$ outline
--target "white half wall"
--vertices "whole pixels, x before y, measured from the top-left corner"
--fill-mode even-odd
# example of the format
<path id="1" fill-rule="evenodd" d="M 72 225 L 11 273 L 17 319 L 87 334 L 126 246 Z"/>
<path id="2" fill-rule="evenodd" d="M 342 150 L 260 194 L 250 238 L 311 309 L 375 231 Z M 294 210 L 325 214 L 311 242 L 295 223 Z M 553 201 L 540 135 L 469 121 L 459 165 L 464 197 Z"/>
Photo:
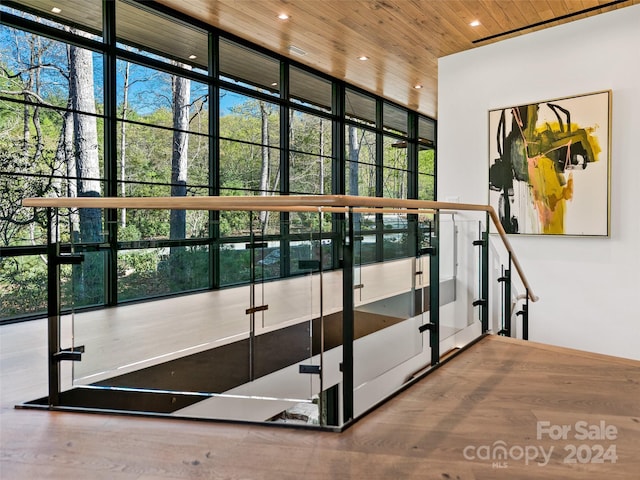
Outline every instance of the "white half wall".
<path id="1" fill-rule="evenodd" d="M 605 90 L 612 90 L 611 201 L 611 238 L 532 236 L 511 235 L 510 239 L 534 290 L 541 300 L 530 305 L 530 339 L 534 341 L 640 360 L 640 4 L 445 57 L 439 60 L 438 139 L 438 200 L 457 198 L 461 202 L 486 204 L 488 200 L 488 110 Z"/>

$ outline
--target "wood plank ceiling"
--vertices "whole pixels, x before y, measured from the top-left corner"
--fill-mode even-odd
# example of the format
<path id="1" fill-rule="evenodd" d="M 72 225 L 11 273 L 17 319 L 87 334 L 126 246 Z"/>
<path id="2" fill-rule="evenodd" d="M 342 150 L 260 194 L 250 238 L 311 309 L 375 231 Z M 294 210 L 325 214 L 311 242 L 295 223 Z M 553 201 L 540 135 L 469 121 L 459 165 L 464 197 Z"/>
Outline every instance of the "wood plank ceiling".
<path id="1" fill-rule="evenodd" d="M 635 4 L 640 4 L 639 0 L 317 0 L 156 0 L 157 2 L 276 52 L 437 119 L 437 66 L 438 58 L 487 44 Z M 284 13 L 290 17 L 281 21 L 277 16 Z M 475 27 L 469 25 L 474 20 L 481 23 Z M 368 60 L 359 60 L 364 55 Z"/>

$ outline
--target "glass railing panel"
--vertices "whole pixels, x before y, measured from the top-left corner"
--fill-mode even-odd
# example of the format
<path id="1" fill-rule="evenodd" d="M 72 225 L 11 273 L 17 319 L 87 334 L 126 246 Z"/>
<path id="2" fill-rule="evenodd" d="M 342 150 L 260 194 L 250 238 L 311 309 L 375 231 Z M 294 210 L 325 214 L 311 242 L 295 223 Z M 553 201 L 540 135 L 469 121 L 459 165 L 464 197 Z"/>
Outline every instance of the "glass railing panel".
<path id="1" fill-rule="evenodd" d="M 491 330 L 499 329 L 500 309 L 510 308 L 494 285 L 485 299 L 482 273 L 487 272 L 492 283 L 503 274 L 505 254 L 491 243 L 485 249 L 485 212 L 414 214 L 394 233 L 367 230 L 360 221 L 350 233 L 349 222 L 332 225 L 334 213 L 246 212 L 236 235 L 223 244 L 199 238 L 117 240 L 119 225 L 106 223 L 111 216 L 100 210 L 64 212 L 51 223 L 63 254 L 84 256 L 82 262 L 71 261 L 61 266 L 59 280 L 61 293 L 60 344 L 62 360 L 81 360 L 61 363 L 61 390 L 66 395 L 59 405 L 166 414 L 183 417 L 338 426 L 366 412 L 449 353 L 482 335 L 480 300 L 489 301 Z M 396 241 L 412 253 L 384 261 L 387 243 Z M 118 290 L 103 281 L 112 267 L 118 271 Z M 353 344 L 345 345 L 345 324 L 353 319 Z M 436 320 L 439 324 L 439 348 L 430 348 Z M 437 317 L 430 296 L 436 287 L 440 298 Z M 280 231 L 268 233 L 269 218 L 278 220 Z M 481 264 L 483 250 L 490 252 L 488 268 Z M 192 293 L 161 298 L 157 296 L 188 291 Z M 525 293 L 513 288 L 513 301 Z M 330 270 L 339 264 L 352 270 Z M 119 305 L 108 309 L 104 306 L 117 300 Z M 207 290 L 218 283 L 224 288 Z M 344 354 L 353 351 L 352 360 Z"/>
<path id="2" fill-rule="evenodd" d="M 338 425 L 337 413 L 327 414 L 327 402 L 337 403 L 336 387 L 341 381 L 339 348 L 341 344 L 342 276 L 340 272 L 322 272 L 320 266 L 323 249 L 318 231 L 310 230 L 306 239 L 299 233 L 291 248 L 296 251 L 298 276 L 281 280 L 264 275 L 264 262 L 273 241 L 265 242 L 262 235 L 252 234 L 248 243 L 223 245 L 219 254 L 233 253 L 240 261 L 236 266 L 240 277 L 249 276 L 251 284 L 88 311 L 76 311 L 76 305 L 84 306 L 82 293 L 86 288 L 87 270 L 80 266 L 64 266 L 62 280 L 68 290 L 65 299 L 72 314 L 64 317 L 64 348 L 83 347 L 82 361 L 65 363 L 62 372 L 69 370 L 67 383 L 78 391 L 90 392 L 91 399 L 80 406 L 142 411 L 200 418 Z M 85 260 L 99 254 L 104 265 L 109 251 L 101 251 L 99 242 L 92 244 L 75 244 L 68 248 L 71 252 L 86 251 Z M 163 258 L 159 263 L 171 262 L 172 248 L 156 248 Z M 124 261 L 140 260 L 132 257 L 119 259 L 118 266 L 124 268 Z M 143 249 L 144 260 L 148 261 L 149 249 Z M 325 345 L 334 350 L 326 356 Z M 138 295 L 143 285 L 137 285 Z M 245 231 L 252 232 L 249 224 Z"/>
<path id="3" fill-rule="evenodd" d="M 453 348 L 459 348 L 480 334 L 480 307 L 474 307 L 473 303 L 480 298 L 480 266 L 479 262 L 481 247 L 473 243 L 480 238 L 483 224 L 476 218 L 472 216 L 458 215 L 452 216 L 442 215 L 440 222 L 440 282 L 441 286 L 440 297 L 440 330 L 441 354 L 445 354 Z"/>
<path id="4" fill-rule="evenodd" d="M 421 307 L 423 283 L 428 276 L 428 268 L 424 271 L 422 259 L 412 257 L 364 265 L 356 263 L 354 267 L 354 343 L 353 347 L 354 365 L 354 415 L 360 415 L 400 387 L 417 371 L 423 368 L 428 361 L 428 342 L 423 341 L 419 328 L 428 318 Z"/>
<path id="5" fill-rule="evenodd" d="M 72 363 L 74 386 L 86 393 L 79 395 L 89 403 L 80 406 L 143 411 L 154 413 L 172 414 L 187 406 L 224 392 L 246 381 L 248 367 L 246 350 L 249 334 L 249 323 L 246 313 L 249 286 L 239 287 L 143 301 L 94 310 L 73 310 L 72 334 L 74 347 L 83 347 L 82 361 Z M 194 275 L 185 275 L 196 282 L 205 282 L 196 270 L 208 262 L 208 255 L 199 255 L 199 262 L 184 262 L 189 246 L 168 247 L 121 251 L 130 258 L 119 256 L 117 265 L 126 273 L 127 262 L 133 262 L 142 271 L 141 260 L 145 261 L 145 276 L 141 275 L 136 284 L 136 297 L 141 298 L 157 295 L 157 285 L 175 277 L 163 269 L 175 270 L 179 263 Z M 72 267 L 73 298 L 83 298 L 78 293 L 85 285 L 87 255 L 83 263 Z M 100 247 L 95 245 L 74 244 L 75 252 Z M 97 253 L 108 259 L 109 251 L 88 251 L 91 256 Z M 74 307 L 83 306 L 82 302 L 74 301 Z"/>
<path id="6" fill-rule="evenodd" d="M 294 248 L 284 241 L 265 236 L 263 227 L 267 217 L 265 212 L 251 212 L 250 216 L 252 220 L 248 247 L 251 251 L 249 295 L 246 300 L 245 314 L 250 327 L 246 347 L 246 380 L 218 396 L 182 410 L 177 414 L 190 416 L 235 418 L 242 409 L 243 420 L 258 421 L 320 423 L 317 395 L 319 391 L 319 358 L 313 358 L 313 335 L 315 315 L 319 315 L 319 284 L 313 273 L 319 271 L 319 250 L 314 251 L 313 241 L 320 238 L 313 228 L 307 228 L 306 239 L 298 241 Z M 293 278 L 277 279 L 293 264 L 306 272 Z M 290 220 L 282 223 L 285 232 L 290 230 Z M 274 216 L 279 215 L 278 211 L 269 213 Z M 226 368 L 234 368 L 232 364 Z"/>
<path id="7" fill-rule="evenodd" d="M 123 384 L 125 375 L 147 368 L 150 375 L 154 367 L 214 349 L 248 337 L 249 326 L 245 312 L 249 286 L 243 286 L 216 291 L 211 291 L 118 306 L 114 308 L 91 311 L 76 312 L 74 320 L 75 339 L 77 344 L 85 346 L 82 362 L 76 362 L 74 371 L 75 383 L 82 385 L 93 384 L 110 385 Z M 132 375 L 125 385 L 130 387 L 172 389 L 170 384 L 147 384 L 142 376 L 139 384 Z M 187 372 L 174 370 L 169 374 L 173 377 Z M 189 388 L 182 383 L 180 388 Z"/>

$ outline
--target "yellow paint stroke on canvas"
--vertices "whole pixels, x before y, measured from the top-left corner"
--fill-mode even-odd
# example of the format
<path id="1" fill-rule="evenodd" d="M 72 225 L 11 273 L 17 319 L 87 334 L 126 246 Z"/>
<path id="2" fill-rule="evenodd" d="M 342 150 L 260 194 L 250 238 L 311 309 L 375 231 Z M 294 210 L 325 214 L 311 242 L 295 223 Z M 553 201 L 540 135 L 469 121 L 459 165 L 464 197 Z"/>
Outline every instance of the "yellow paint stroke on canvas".
<path id="1" fill-rule="evenodd" d="M 580 145 L 584 150 L 584 160 L 598 161 L 598 155 L 601 151 L 597 138 L 593 134 L 595 128 L 581 128 L 575 124 L 570 124 L 570 129 L 563 131 L 561 126 L 556 122 L 544 124 L 533 130 L 525 131 L 525 138 L 529 133 L 532 138 L 526 139 L 527 151 L 529 185 L 531 189 L 532 198 L 542 232 L 546 234 L 564 234 L 564 220 L 566 209 L 566 201 L 573 199 L 573 174 L 570 169 L 575 168 L 568 156 L 572 145 Z M 562 170 L 558 169 L 557 152 L 567 148 L 567 157 Z M 570 171 L 567 180 L 563 172 L 566 168 Z M 549 157 L 555 157 L 556 161 Z M 582 168 L 586 167 L 585 163 Z"/>
<path id="2" fill-rule="evenodd" d="M 542 229 L 542 233 L 549 234 L 562 234 L 564 229 L 565 202 L 573 197 L 573 177 L 571 173 L 565 183 L 563 174 L 556 171 L 553 161 L 544 155 L 528 159 L 528 172 L 534 206 L 538 214 L 538 219 Z"/>

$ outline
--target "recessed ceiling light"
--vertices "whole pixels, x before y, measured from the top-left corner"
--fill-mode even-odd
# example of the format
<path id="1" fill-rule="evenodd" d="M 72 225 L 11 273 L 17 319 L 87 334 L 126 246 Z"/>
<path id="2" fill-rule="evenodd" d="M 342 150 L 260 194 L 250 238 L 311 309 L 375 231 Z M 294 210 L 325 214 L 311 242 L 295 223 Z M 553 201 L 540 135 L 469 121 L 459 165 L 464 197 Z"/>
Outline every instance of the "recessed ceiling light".
<path id="1" fill-rule="evenodd" d="M 414 88 L 417 89 L 422 89 L 423 87 L 423 85 L 421 84 L 418 84 L 414 85 Z"/>
<path id="2" fill-rule="evenodd" d="M 51 10 L 51 12 L 58 14 L 61 13 L 62 10 L 61 9 L 57 7 L 53 7 Z"/>
<path id="3" fill-rule="evenodd" d="M 278 85 L 278 83 L 277 82 L 273 82 L 272 81 L 271 86 L 275 86 L 274 87 Z"/>
<path id="4" fill-rule="evenodd" d="M 281 20 L 287 20 L 291 17 L 289 15 L 285 13 L 282 13 L 278 15 L 278 18 Z"/>
<path id="5" fill-rule="evenodd" d="M 189 56 L 189 59 L 193 59 L 192 60 L 197 58 L 197 56 L 193 54 Z"/>
<path id="6" fill-rule="evenodd" d="M 365 61 L 366 61 L 370 58 L 368 57 L 363 55 L 358 57 L 360 59 L 358 60 Z"/>
<path id="7" fill-rule="evenodd" d="M 473 20 L 469 25 L 473 27 L 476 27 L 480 25 L 481 24 L 480 21 L 476 20 Z"/>
<path id="8" fill-rule="evenodd" d="M 294 45 L 289 45 L 288 49 L 290 53 L 298 55 L 303 56 L 307 54 L 307 52 L 300 48 Z"/>

